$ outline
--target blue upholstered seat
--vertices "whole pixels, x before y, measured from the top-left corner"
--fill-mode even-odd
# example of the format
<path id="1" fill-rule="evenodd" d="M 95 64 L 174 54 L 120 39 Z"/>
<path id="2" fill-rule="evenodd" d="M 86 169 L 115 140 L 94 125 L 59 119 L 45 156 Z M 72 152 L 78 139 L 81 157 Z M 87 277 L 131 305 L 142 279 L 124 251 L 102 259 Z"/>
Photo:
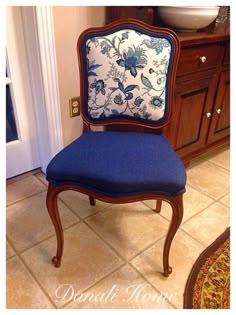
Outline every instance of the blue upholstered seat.
<path id="1" fill-rule="evenodd" d="M 99 132 L 87 131 L 56 155 L 49 164 L 47 170 L 47 179 L 50 183 L 58 185 L 70 184 L 82 186 L 92 191 L 98 192 L 110 196 L 127 196 L 136 194 L 155 193 L 171 196 L 175 196 L 185 191 L 186 177 L 185 170 L 181 162 L 171 147 L 166 137 L 159 135 L 132 132 L 128 133 L 124 132 Z"/>

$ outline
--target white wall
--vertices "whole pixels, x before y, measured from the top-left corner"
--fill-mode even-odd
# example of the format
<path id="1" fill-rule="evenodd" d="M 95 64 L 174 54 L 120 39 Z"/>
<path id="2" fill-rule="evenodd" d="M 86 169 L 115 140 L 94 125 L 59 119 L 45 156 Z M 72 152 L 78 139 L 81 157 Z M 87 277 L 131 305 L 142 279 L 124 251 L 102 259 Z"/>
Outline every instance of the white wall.
<path id="1" fill-rule="evenodd" d="M 82 131 L 82 120 L 80 116 L 70 118 L 69 113 L 69 98 L 80 95 L 79 74 L 76 46 L 78 37 L 83 30 L 90 27 L 104 25 L 105 21 L 105 7 L 99 6 L 54 6 L 53 10 L 55 39 L 58 73 L 59 88 L 61 109 L 61 113 L 63 133 L 63 142 L 64 146 L 68 144 L 80 135 Z"/>

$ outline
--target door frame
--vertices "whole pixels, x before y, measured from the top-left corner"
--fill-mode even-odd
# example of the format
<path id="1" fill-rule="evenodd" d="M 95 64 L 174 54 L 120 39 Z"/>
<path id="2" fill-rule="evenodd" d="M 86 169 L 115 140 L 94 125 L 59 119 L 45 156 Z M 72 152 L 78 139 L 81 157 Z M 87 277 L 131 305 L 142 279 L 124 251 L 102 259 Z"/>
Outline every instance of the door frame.
<path id="1" fill-rule="evenodd" d="M 33 99 L 33 105 L 35 114 L 36 126 L 41 168 L 44 173 L 49 162 L 54 155 L 63 148 L 61 116 L 57 68 L 55 42 L 54 33 L 53 14 L 51 6 L 21 6 L 22 17 L 27 59 L 29 70 L 30 83 Z"/>

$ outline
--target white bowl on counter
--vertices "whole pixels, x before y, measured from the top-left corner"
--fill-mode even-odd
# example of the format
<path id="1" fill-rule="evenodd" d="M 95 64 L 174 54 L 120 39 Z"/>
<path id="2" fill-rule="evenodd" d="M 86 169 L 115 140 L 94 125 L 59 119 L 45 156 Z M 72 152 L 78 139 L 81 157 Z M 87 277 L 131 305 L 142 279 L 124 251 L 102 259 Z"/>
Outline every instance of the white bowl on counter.
<path id="1" fill-rule="evenodd" d="M 206 27 L 212 23 L 216 18 L 219 12 L 220 6 L 158 6 L 158 15 L 167 26 L 175 30 L 180 31 L 195 31 Z"/>

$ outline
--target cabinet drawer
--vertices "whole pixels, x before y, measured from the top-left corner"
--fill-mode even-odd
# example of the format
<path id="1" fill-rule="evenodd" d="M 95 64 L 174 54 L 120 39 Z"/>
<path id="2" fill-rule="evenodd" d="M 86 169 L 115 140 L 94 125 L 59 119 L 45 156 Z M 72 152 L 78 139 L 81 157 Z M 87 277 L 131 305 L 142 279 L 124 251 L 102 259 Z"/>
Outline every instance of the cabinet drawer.
<path id="1" fill-rule="evenodd" d="M 181 49 L 180 58 L 177 71 L 177 75 L 180 75 L 204 69 L 213 68 L 211 67 L 216 67 L 219 62 L 220 57 L 221 59 L 222 51 L 223 47 L 219 44 L 213 44 L 211 45 L 205 45 L 185 48 L 185 47 Z"/>

